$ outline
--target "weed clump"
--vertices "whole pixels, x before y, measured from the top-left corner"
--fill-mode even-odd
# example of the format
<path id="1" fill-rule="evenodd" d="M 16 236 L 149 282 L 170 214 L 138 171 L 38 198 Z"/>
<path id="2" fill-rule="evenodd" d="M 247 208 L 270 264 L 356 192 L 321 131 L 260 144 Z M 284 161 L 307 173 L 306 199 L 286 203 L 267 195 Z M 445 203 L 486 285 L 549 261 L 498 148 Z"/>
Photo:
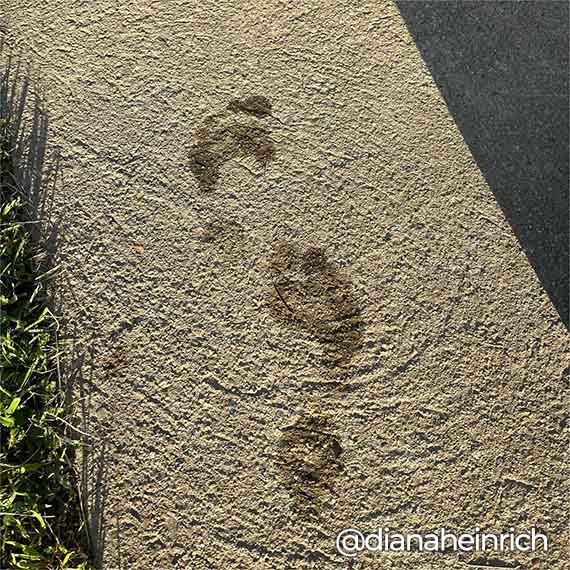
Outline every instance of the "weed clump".
<path id="1" fill-rule="evenodd" d="M 78 502 L 71 465 L 75 444 L 62 429 L 66 414 L 65 390 L 58 373 L 58 355 L 56 339 L 58 323 L 50 308 L 47 282 L 50 275 L 42 264 L 43 252 L 33 235 L 34 217 L 30 204 L 29 178 L 19 176 L 17 166 L 23 155 L 27 163 L 40 164 L 34 153 L 42 151 L 29 145 L 22 154 L 17 142 L 23 140 L 34 141 L 37 133 L 25 133 L 28 138 L 22 137 L 20 117 L 14 117 L 14 100 L 9 94 L 7 73 L 0 70 L 0 389 L 0 467 L 2 474 L 0 481 L 0 510 L 2 514 L 0 542 L 0 567 L 30 570 L 43 569 L 88 569 L 87 557 L 82 554 Z M 31 131 L 41 124 L 41 114 L 37 109 Z"/>

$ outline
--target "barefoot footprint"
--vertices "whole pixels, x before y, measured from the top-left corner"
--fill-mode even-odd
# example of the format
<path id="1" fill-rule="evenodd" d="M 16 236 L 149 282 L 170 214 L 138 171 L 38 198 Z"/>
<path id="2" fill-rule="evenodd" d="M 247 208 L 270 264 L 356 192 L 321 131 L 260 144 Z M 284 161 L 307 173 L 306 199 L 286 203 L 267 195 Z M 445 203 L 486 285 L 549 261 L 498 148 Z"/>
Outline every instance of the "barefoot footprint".
<path id="1" fill-rule="evenodd" d="M 282 243 L 275 251 L 271 261 L 274 288 L 271 311 L 278 319 L 292 326 L 303 328 L 313 335 L 323 346 L 322 361 L 325 366 L 338 372 L 346 368 L 355 354 L 363 346 L 364 322 L 350 281 L 327 259 L 323 249 L 312 247 L 303 249 L 289 243 Z"/>
<path id="2" fill-rule="evenodd" d="M 210 191 L 214 189 L 219 178 L 221 166 L 227 161 L 242 157 L 254 157 L 264 168 L 273 157 L 275 151 L 274 142 L 269 138 L 270 131 L 261 121 L 271 115 L 271 104 L 267 98 L 259 95 L 255 95 L 242 99 L 235 99 L 228 104 L 227 109 L 223 111 L 206 118 L 197 132 L 198 143 L 194 144 L 190 152 L 190 168 L 202 191 Z"/>
<path id="3" fill-rule="evenodd" d="M 315 247 L 304 248 L 285 242 L 276 248 L 270 262 L 273 285 L 271 296 L 271 312 L 281 323 L 308 331 L 322 346 L 321 362 L 336 380 L 344 379 L 353 356 L 363 347 L 364 321 L 350 281 L 326 256 L 323 249 Z M 264 121 L 271 115 L 271 103 L 263 96 L 255 95 L 231 101 L 225 110 L 206 118 L 197 133 L 197 141 L 190 153 L 190 168 L 202 191 L 212 191 L 220 176 L 220 168 L 227 161 L 242 157 L 252 157 L 265 167 L 276 151 Z M 321 501 L 332 491 L 335 480 L 344 470 L 340 440 L 333 432 L 328 419 L 320 414 L 299 419 L 293 425 L 285 427 L 278 443 L 280 453 L 277 461 L 286 487 L 291 491 L 297 512 L 310 517 L 318 517 Z M 223 251 L 232 255 L 234 250 L 229 246 L 235 241 L 234 232 L 242 227 L 213 222 L 205 226 L 202 236 L 203 242 L 218 242 Z"/>
<path id="4" fill-rule="evenodd" d="M 344 471 L 342 460 L 343 451 L 339 440 L 331 431 L 331 427 L 327 419 L 322 416 L 314 416 L 306 418 L 301 418 L 294 425 L 283 428 L 283 434 L 279 442 L 279 447 L 281 451 L 278 463 L 281 470 L 285 485 L 290 491 L 293 497 L 295 510 L 308 515 L 317 515 L 323 498 L 332 490 L 334 482 L 338 475 Z"/>

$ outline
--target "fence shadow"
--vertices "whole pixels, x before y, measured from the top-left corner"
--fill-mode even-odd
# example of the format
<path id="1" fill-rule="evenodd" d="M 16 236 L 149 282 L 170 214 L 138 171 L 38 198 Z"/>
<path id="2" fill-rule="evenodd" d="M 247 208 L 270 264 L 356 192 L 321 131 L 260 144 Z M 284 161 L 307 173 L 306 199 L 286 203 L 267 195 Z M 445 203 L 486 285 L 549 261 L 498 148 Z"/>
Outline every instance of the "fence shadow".
<path id="1" fill-rule="evenodd" d="M 569 324 L 569 122 L 568 59 L 569 3 L 553 0 L 548 2 L 426 1 L 395 0 L 400 12 L 455 121 L 535 272 L 567 328 Z"/>

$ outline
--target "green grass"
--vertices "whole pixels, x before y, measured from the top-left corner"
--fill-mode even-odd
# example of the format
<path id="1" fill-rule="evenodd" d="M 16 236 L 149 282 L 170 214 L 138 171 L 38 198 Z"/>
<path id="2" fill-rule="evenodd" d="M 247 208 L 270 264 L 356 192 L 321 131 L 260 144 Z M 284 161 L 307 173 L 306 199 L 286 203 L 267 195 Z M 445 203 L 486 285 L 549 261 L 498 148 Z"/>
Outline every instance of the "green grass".
<path id="1" fill-rule="evenodd" d="M 59 372 L 60 357 L 57 344 L 58 321 L 50 309 L 49 286 L 51 272 L 44 267 L 45 252 L 32 231 L 34 223 L 26 190 L 18 176 L 18 162 L 21 153 L 16 152 L 16 144 L 26 127 L 12 118 L 7 89 L 0 89 L 0 364 L 0 568 L 30 569 L 88 569 L 88 562 L 82 547 L 80 519 L 77 515 L 79 504 L 72 465 L 76 442 L 70 435 L 65 386 Z M 0 68 L 0 86 L 4 79 Z"/>

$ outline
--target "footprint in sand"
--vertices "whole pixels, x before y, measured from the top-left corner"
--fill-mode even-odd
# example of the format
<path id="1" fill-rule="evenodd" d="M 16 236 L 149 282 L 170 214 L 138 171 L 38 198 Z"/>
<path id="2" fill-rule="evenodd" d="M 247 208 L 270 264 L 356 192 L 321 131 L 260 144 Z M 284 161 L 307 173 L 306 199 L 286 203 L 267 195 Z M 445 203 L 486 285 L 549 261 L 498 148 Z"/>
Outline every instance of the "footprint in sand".
<path id="1" fill-rule="evenodd" d="M 332 432 L 330 422 L 324 416 L 313 416 L 299 419 L 296 423 L 283 429 L 283 433 L 278 444 L 280 452 L 277 463 L 282 474 L 284 484 L 291 493 L 296 511 L 308 515 L 316 515 L 322 502 L 333 489 L 335 479 L 345 470 L 342 461 L 343 450 L 338 437 Z"/>
<path id="2" fill-rule="evenodd" d="M 271 311 L 276 318 L 290 326 L 299 327 L 309 332 L 322 345 L 322 364 L 337 373 L 346 369 L 353 357 L 363 347 L 364 331 L 364 321 L 350 281 L 327 257 L 322 248 L 310 247 L 304 249 L 290 243 L 282 243 L 275 250 L 270 263 L 273 281 Z"/>
<path id="3" fill-rule="evenodd" d="M 232 100 L 224 111 L 217 113 L 206 118 L 198 130 L 196 135 L 198 140 L 193 146 L 190 152 L 190 169 L 197 181 L 201 190 L 210 191 L 214 189 L 220 176 L 220 168 L 226 162 L 233 159 L 244 157 L 254 157 L 264 168 L 273 157 L 275 152 L 275 146 L 269 135 L 270 131 L 262 121 L 271 115 L 271 103 L 266 97 L 259 95 L 254 95 L 245 98 Z"/>

